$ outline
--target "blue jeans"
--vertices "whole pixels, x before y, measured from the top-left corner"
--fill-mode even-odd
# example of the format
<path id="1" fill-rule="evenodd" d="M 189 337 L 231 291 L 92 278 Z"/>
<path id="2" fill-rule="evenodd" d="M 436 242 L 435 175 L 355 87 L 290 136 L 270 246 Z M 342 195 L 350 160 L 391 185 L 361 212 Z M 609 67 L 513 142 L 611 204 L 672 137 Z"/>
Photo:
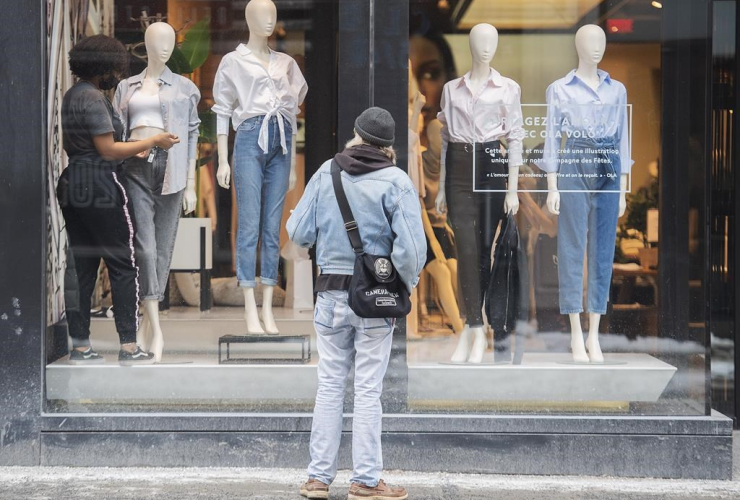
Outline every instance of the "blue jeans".
<path id="1" fill-rule="evenodd" d="M 558 188 L 561 193 L 560 214 L 558 224 L 558 264 L 560 308 L 561 315 L 583 312 L 583 259 L 587 254 L 588 278 L 588 313 L 605 314 L 608 300 L 612 274 L 619 207 L 620 171 L 620 160 L 616 141 L 609 139 L 571 139 L 566 140 L 564 153 L 560 157 Z M 595 150 L 610 150 L 607 152 L 599 152 Z"/>
<path id="2" fill-rule="evenodd" d="M 271 117 L 269 126 L 268 152 L 264 153 L 258 145 L 258 137 L 264 116 L 258 116 L 246 120 L 239 126 L 236 135 L 234 153 L 234 184 L 236 191 L 238 214 L 237 240 L 236 244 L 237 276 L 240 287 L 251 288 L 256 287 L 256 277 L 257 245 L 260 241 L 260 272 L 262 285 L 277 285 L 280 226 L 285 198 L 288 189 L 290 170 L 292 131 L 290 124 L 285 120 L 285 130 L 288 153 L 284 154 L 281 147 L 279 129 L 277 120 L 283 117 Z"/>
<path id="3" fill-rule="evenodd" d="M 382 471 L 381 425 L 382 411 L 380 399 L 383 382 L 390 356 L 395 320 L 360 318 L 347 305 L 347 291 L 328 291 L 318 293 L 314 316 L 314 324 L 317 335 L 317 346 L 319 355 L 318 378 L 318 387 L 313 418 L 310 446 L 311 463 L 308 468 L 309 477 L 330 485 L 336 477 L 338 455 L 342 431 L 343 405 L 346 382 L 354 359 L 355 369 L 354 384 L 355 392 L 352 438 L 353 473 L 351 481 L 373 487 L 377 485 Z"/>

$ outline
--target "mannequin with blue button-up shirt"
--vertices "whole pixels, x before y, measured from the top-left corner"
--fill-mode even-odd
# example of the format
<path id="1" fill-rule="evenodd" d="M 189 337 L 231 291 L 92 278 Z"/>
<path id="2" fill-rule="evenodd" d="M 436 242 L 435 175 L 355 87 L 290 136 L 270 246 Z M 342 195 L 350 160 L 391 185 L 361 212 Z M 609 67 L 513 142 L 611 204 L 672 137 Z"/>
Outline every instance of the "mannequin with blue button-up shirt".
<path id="1" fill-rule="evenodd" d="M 121 82 L 115 96 L 115 106 L 121 115 L 127 134 L 127 139 L 135 141 L 143 140 L 166 131 L 182 130 L 188 137 L 181 137 L 185 143 L 183 148 L 169 151 L 168 164 L 160 196 L 176 196 L 182 189 L 182 208 L 186 214 L 194 212 L 197 202 L 195 175 L 197 163 L 198 124 L 197 105 L 200 95 L 197 89 L 190 80 L 172 73 L 166 65 L 172 54 L 176 43 L 176 35 L 173 27 L 165 22 L 156 22 L 149 25 L 145 33 L 145 43 L 147 51 L 147 67 L 142 75 L 137 75 Z M 137 342 L 144 350 L 153 352 L 156 362 L 161 362 L 164 340 L 159 319 L 159 299 L 146 296 L 141 298 L 144 314 L 144 320 L 137 334 Z M 131 101 L 136 98 L 154 102 L 146 114 L 133 112 Z M 158 261 L 171 255 L 172 247 L 161 248 L 156 249 Z M 188 99 L 181 101 L 174 100 L 172 87 L 177 94 L 188 95 Z M 137 156 L 151 159 L 155 153 L 146 151 Z M 177 226 L 180 214 L 176 213 L 177 220 L 164 224 Z M 137 212 L 137 218 L 144 215 Z M 159 290 L 159 294 L 164 294 L 164 290 Z"/>
<path id="2" fill-rule="evenodd" d="M 585 25 L 578 30 L 575 37 L 575 44 L 579 61 L 578 67 L 571 77 L 584 86 L 585 91 L 601 96 L 602 86 L 607 84 L 608 74 L 598 70 L 598 65 L 602 60 L 606 46 L 606 37 L 604 32 L 598 25 Z M 580 314 L 576 313 L 568 314 L 571 326 L 571 346 L 573 361 L 577 363 L 602 363 L 604 359 L 599 343 L 598 337 L 601 314 L 590 312 L 588 337 L 584 343 Z M 626 130 L 621 130 L 622 141 L 619 146 L 622 159 L 620 181 L 619 218 L 626 212 L 626 193 L 628 181 L 628 172 L 632 162 L 629 155 L 628 135 Z M 548 158 L 546 146 L 545 170 L 547 171 L 548 189 L 547 207 L 551 213 L 559 215 L 561 198 L 558 188 L 558 173 L 556 168 L 547 168 Z M 615 127 L 624 127 L 614 119 L 610 124 Z M 556 155 L 556 146 L 549 148 L 552 155 Z M 626 106 L 626 96 L 624 96 L 625 103 L 618 103 L 615 107 Z M 611 104 L 604 102 L 600 96 L 596 103 L 601 104 Z M 549 94 L 548 105 L 552 105 Z M 554 158 L 550 163 L 558 161 Z"/>

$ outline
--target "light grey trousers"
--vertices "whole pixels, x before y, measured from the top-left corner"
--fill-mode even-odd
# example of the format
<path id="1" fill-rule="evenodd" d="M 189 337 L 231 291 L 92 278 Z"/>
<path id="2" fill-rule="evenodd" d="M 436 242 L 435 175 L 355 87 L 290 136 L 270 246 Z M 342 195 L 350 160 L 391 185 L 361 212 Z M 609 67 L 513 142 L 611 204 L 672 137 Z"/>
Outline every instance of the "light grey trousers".
<path id="1" fill-rule="evenodd" d="M 311 463 L 308 468 L 308 476 L 329 485 L 335 480 L 342 427 L 344 393 L 353 358 L 355 362 L 354 386 L 355 390 L 352 436 L 353 473 L 351 481 L 373 487 L 377 485 L 382 471 L 381 425 L 382 411 L 380 399 L 383 381 L 389 361 L 395 320 L 359 318 L 347 305 L 347 291 L 326 291 L 318 294 L 314 317 L 319 357 L 318 376 L 318 387 L 313 418 L 310 446 Z"/>
<path id="2" fill-rule="evenodd" d="M 164 298 L 181 210 L 184 190 L 173 194 L 161 195 L 168 155 L 165 150 L 153 148 L 154 157 L 151 163 L 145 158 L 128 158 L 125 163 L 125 186 L 133 207 L 135 222 L 135 256 L 139 271 L 139 299 L 144 300 L 154 299 L 160 301 Z"/>

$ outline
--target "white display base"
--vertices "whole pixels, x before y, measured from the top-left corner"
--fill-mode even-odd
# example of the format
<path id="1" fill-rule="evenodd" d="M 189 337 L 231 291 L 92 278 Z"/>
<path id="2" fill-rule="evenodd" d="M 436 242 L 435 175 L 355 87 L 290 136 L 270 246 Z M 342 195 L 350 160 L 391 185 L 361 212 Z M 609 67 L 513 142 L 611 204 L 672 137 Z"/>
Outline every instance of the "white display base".
<path id="1" fill-rule="evenodd" d="M 118 340 L 113 319 L 93 319 L 91 339 L 94 347 L 106 357 L 107 364 L 87 366 L 70 365 L 66 357 L 46 367 L 47 398 L 80 403 L 141 403 L 176 404 L 218 403 L 243 404 L 245 412 L 250 410 L 250 404 L 291 403 L 308 407 L 315 398 L 317 384 L 316 367 L 318 360 L 311 310 L 274 309 L 280 332 L 286 335 L 311 334 L 311 364 L 257 365 L 218 365 L 218 339 L 221 335 L 246 333 L 242 308 L 215 308 L 210 312 L 200 313 L 198 309 L 177 307 L 162 315 L 161 325 L 166 340 L 162 365 L 122 367 L 117 363 Z M 606 354 L 606 361 L 614 364 L 590 365 L 570 364 L 570 353 L 527 352 L 521 365 L 502 364 L 464 365 L 445 364 L 455 343 L 455 337 L 423 339 L 407 344 L 409 407 L 459 411 L 471 407 L 503 407 L 546 406 L 551 403 L 582 404 L 599 402 L 620 403 L 657 401 L 677 370 L 673 367 L 645 353 L 627 354 Z M 296 346 L 262 344 L 247 347 L 266 357 L 285 357 L 296 352 Z M 234 346 L 232 352 L 237 356 L 245 346 Z M 484 361 L 493 361 L 489 350 Z"/>
<path id="2" fill-rule="evenodd" d="M 467 402 L 504 401 L 591 402 L 599 401 L 620 402 L 657 401 L 675 373 L 676 368 L 647 354 L 605 354 L 605 362 L 614 364 L 572 364 L 570 353 L 526 353 L 521 365 L 502 364 L 490 365 L 457 365 L 437 363 L 418 364 L 409 370 L 409 401 L 463 401 Z"/>

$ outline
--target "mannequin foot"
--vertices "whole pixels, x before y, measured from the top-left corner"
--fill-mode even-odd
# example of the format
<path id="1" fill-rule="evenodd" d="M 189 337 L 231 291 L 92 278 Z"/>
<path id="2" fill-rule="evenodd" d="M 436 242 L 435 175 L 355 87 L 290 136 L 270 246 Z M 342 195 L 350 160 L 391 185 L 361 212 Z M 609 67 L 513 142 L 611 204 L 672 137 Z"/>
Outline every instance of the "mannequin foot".
<path id="1" fill-rule="evenodd" d="M 598 339 L 596 336 L 589 335 L 586 341 L 586 347 L 588 351 L 588 355 L 591 362 L 596 363 L 603 363 L 604 359 L 603 354 L 600 347 Z"/>
<path id="2" fill-rule="evenodd" d="M 269 335 L 279 335 L 279 331 L 274 319 L 272 312 L 266 312 L 264 308 L 260 316 L 262 321 L 264 325 L 264 331 Z"/>
<path id="3" fill-rule="evenodd" d="M 471 333 L 470 329 L 466 326 L 460 333 L 460 337 L 458 342 L 457 347 L 452 356 L 451 361 L 453 363 L 465 363 L 467 360 L 470 353 L 471 343 Z"/>
<path id="4" fill-rule="evenodd" d="M 247 328 L 247 332 L 250 334 L 264 334 L 265 332 L 260 323 L 259 318 L 256 313 L 251 315 L 248 311 L 244 316 L 246 322 Z"/>
<path id="5" fill-rule="evenodd" d="M 148 321 L 144 319 L 138 330 L 136 334 L 136 343 L 145 351 L 149 352 L 150 338 L 150 325 Z"/>
<path id="6" fill-rule="evenodd" d="M 472 329 L 473 337 L 473 344 L 468 359 L 468 363 L 478 364 L 482 362 L 485 351 L 488 345 L 485 333 L 483 328 L 480 327 Z"/>
<path id="7" fill-rule="evenodd" d="M 582 339 L 575 338 L 571 340 L 571 349 L 574 362 L 579 363 L 589 363 L 590 361 L 589 357 L 586 351 L 584 343 Z"/>
<path id="8" fill-rule="evenodd" d="M 151 344 L 150 348 L 145 350 L 154 354 L 154 359 L 155 363 L 160 363 L 162 359 L 163 347 L 164 344 L 162 332 L 155 332 L 152 338 Z"/>

